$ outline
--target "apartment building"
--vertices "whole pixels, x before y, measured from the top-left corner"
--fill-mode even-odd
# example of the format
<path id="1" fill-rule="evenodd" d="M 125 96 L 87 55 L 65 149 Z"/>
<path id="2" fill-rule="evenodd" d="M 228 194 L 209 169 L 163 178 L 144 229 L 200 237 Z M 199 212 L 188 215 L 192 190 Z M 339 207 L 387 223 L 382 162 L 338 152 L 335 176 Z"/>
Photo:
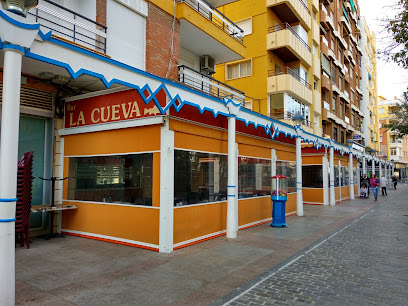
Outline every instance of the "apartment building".
<path id="1" fill-rule="evenodd" d="M 385 159 L 394 161 L 395 166 L 394 169 L 395 173 L 399 178 L 403 178 L 407 177 L 408 159 L 408 137 L 406 136 L 401 138 L 394 132 L 390 131 L 383 127 L 385 124 L 389 123 L 390 116 L 390 112 L 395 106 L 403 103 L 403 101 L 395 96 L 393 99 L 387 99 L 379 95 L 378 107 L 379 125 L 379 131 L 380 151 L 379 155 Z"/>
<path id="2" fill-rule="evenodd" d="M 360 10 L 357 2 L 353 0 L 345 1 L 336 0 L 334 1 L 321 1 L 320 8 L 321 40 L 320 48 L 321 48 L 322 69 L 321 85 L 322 107 L 323 134 L 328 136 L 332 139 L 341 143 L 345 143 L 349 139 L 353 139 L 359 143 L 364 144 L 365 138 L 363 126 L 365 114 L 361 102 L 363 98 L 363 94 L 361 81 L 362 77 L 362 57 L 363 53 L 360 44 L 361 37 L 360 16 Z"/>
<path id="3" fill-rule="evenodd" d="M 245 107 L 254 111 L 289 124 L 294 125 L 293 116 L 300 113 L 303 117 L 302 128 L 309 132 L 321 135 L 320 71 L 319 1 L 315 0 L 311 1 L 295 0 L 288 1 L 276 0 L 261 1 L 241 0 L 222 7 L 220 10 L 226 14 L 239 26 L 243 29 L 247 50 L 245 59 L 231 62 L 217 66 L 216 77 L 229 85 L 243 90 L 246 94 Z"/>
<path id="4" fill-rule="evenodd" d="M 363 126 L 366 151 L 369 152 L 380 152 L 379 131 L 379 122 L 377 106 L 378 101 L 377 84 L 377 63 L 376 42 L 374 33 L 370 31 L 364 17 L 361 17 L 361 28 L 362 38 L 360 41 L 360 46 L 363 52 L 361 69 L 362 73 L 361 84 L 361 88 L 363 92 L 363 97 L 361 101 L 361 108 L 365 114 L 363 121 Z"/>

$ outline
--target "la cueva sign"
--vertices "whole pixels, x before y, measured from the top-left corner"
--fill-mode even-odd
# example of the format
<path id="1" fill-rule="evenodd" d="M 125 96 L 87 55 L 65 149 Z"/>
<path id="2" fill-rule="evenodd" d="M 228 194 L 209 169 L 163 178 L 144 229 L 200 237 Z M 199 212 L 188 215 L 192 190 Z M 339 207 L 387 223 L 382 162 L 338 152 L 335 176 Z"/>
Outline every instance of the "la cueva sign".
<path id="1" fill-rule="evenodd" d="M 65 107 L 65 128 L 77 127 L 98 124 L 120 121 L 136 119 L 145 117 L 161 115 L 160 111 L 153 101 L 152 101 L 147 104 L 146 105 L 136 90 L 127 90 L 129 91 L 124 91 L 92 97 L 66 102 Z"/>

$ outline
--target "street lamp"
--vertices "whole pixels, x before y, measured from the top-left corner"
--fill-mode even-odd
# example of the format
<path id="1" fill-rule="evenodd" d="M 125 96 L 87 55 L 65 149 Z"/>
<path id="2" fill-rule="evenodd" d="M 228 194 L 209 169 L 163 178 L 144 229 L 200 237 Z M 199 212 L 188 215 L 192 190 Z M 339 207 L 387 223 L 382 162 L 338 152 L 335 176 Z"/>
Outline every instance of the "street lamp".
<path id="1" fill-rule="evenodd" d="M 26 17 L 27 15 L 28 10 L 38 5 L 38 0 L 1 0 L 2 5 L 5 10 L 9 11 L 21 16 Z"/>

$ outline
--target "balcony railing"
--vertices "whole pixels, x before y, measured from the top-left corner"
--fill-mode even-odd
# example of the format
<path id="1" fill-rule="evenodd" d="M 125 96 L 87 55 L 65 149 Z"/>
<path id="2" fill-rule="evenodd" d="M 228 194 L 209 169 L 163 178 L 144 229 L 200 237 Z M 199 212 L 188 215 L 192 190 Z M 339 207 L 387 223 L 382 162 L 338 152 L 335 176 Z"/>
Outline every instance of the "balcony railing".
<path id="1" fill-rule="evenodd" d="M 65 39 L 102 53 L 106 53 L 107 27 L 58 4 L 49 0 L 43 0 L 45 5 L 37 5 L 34 13 L 29 12 L 28 19 L 35 22 L 40 23 L 41 27 L 52 30 L 53 34 Z"/>
<path id="2" fill-rule="evenodd" d="M 179 81 L 191 87 L 199 90 L 212 96 L 219 98 L 229 98 L 234 99 L 244 104 L 245 100 L 245 93 L 237 89 L 215 79 L 208 75 L 199 72 L 186 66 L 182 65 L 178 67 L 179 71 L 178 73 L 179 77 Z"/>
<path id="3" fill-rule="evenodd" d="M 273 70 L 269 70 L 268 73 L 268 77 L 276 76 L 281 75 L 288 74 L 295 78 L 297 80 L 303 85 L 307 87 L 307 88 L 311 90 L 312 88 L 312 87 L 307 81 L 302 78 L 295 72 L 288 67 L 284 67 L 282 68 L 281 68 Z"/>
<path id="4" fill-rule="evenodd" d="M 216 8 L 209 3 L 204 0 L 177 0 L 178 3 L 185 3 L 203 16 L 232 37 L 242 44 L 243 44 L 244 35 L 244 31 L 227 17 Z"/>
<path id="5" fill-rule="evenodd" d="M 280 24 L 268 28 L 268 33 L 270 33 L 277 32 L 282 30 L 286 30 L 286 29 L 292 32 L 297 39 L 306 47 L 309 52 L 311 52 L 311 48 L 310 47 L 296 32 L 288 23 L 283 23 L 285 24 L 279 25 Z"/>
<path id="6" fill-rule="evenodd" d="M 277 110 L 273 110 L 273 112 L 271 112 L 270 117 L 277 120 L 289 120 L 294 121 L 294 119 L 293 119 L 296 114 L 292 113 L 292 112 Z M 306 119 L 304 119 L 303 121 L 302 119 L 301 125 L 307 126 L 308 127 L 312 127 L 312 122 Z"/>
<path id="7" fill-rule="evenodd" d="M 307 8 L 307 4 L 302 0 L 299 0 L 303 7 L 305 8 L 309 15 L 310 15 L 310 11 L 308 7 Z"/>

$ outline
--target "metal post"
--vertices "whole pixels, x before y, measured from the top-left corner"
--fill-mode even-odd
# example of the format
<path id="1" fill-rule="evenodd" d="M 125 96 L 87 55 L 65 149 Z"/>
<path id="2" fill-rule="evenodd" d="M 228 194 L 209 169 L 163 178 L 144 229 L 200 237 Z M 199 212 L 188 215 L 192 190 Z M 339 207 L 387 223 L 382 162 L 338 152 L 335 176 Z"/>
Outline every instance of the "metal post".
<path id="1" fill-rule="evenodd" d="M 335 188 L 334 183 L 335 179 L 334 175 L 334 148 L 332 147 L 331 146 L 329 150 L 330 156 L 330 196 L 330 205 L 334 206 L 335 204 Z"/>
<path id="2" fill-rule="evenodd" d="M 22 61 L 22 53 L 12 49 L 6 49 L 4 55 L 3 81 L 1 129 L 2 133 L 0 151 L 0 275 L 0 295 L 1 303 L 5 305 L 15 305 L 15 235 L 17 175 L 18 151 L 20 104 L 21 71 Z"/>
<path id="3" fill-rule="evenodd" d="M 227 238 L 236 238 L 237 236 L 238 221 L 236 217 L 237 213 L 236 201 L 235 200 L 237 187 L 236 184 L 237 180 L 235 179 L 236 171 L 236 163 L 235 159 L 236 155 L 235 151 L 236 147 L 236 117 L 232 115 L 228 118 L 228 174 L 227 197 L 227 227 L 226 232 Z"/>
<path id="4" fill-rule="evenodd" d="M 302 182 L 302 170 L 301 141 L 301 137 L 297 135 L 296 140 L 296 182 L 297 202 L 297 216 L 304 216 L 303 203 Z"/>

